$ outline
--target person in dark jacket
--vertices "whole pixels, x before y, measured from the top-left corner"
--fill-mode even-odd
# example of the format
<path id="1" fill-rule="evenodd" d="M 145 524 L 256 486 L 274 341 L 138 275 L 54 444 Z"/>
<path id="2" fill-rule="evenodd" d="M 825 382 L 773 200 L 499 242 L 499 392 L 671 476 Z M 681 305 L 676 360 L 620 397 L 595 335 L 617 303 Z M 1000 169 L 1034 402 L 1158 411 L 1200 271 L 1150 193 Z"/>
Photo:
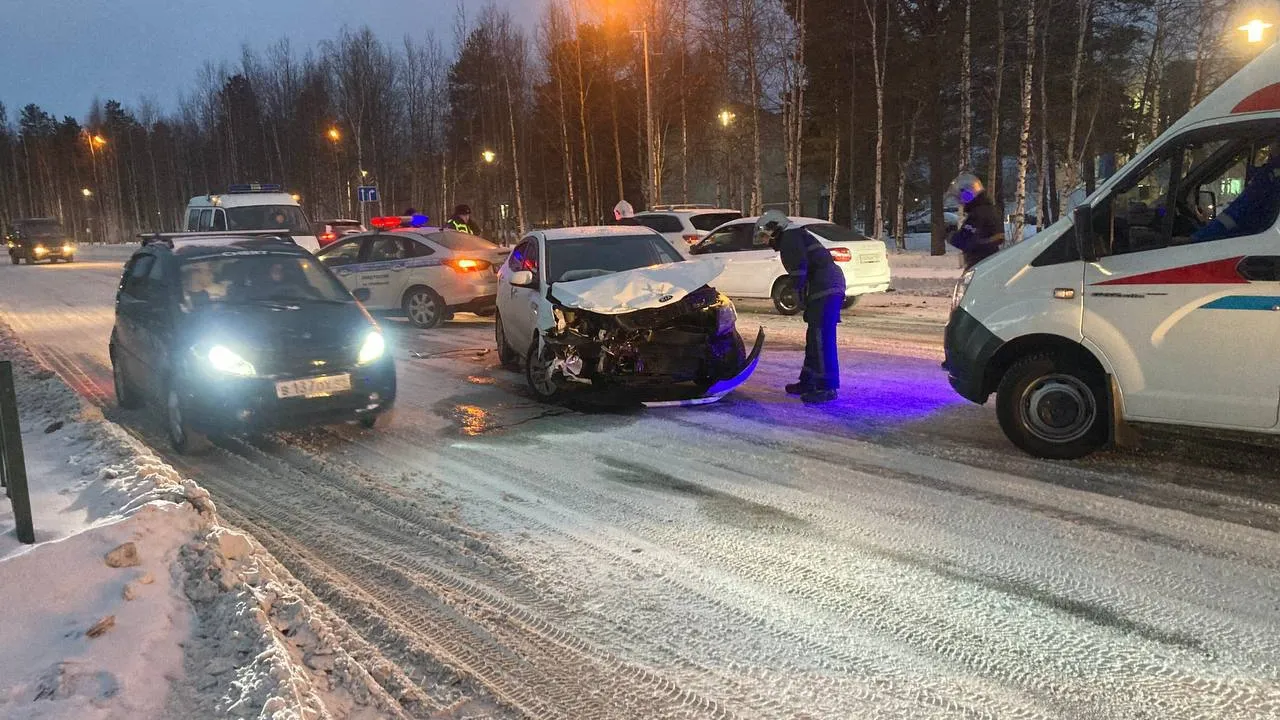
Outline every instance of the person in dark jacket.
<path id="1" fill-rule="evenodd" d="M 982 260 L 996 253 L 1001 247 L 1005 238 L 1003 221 L 994 203 L 978 178 L 972 174 L 963 173 L 953 182 L 949 193 L 957 198 L 965 210 L 964 224 L 951 235 L 948 242 L 963 253 L 965 270 L 969 269 Z"/>
<path id="2" fill-rule="evenodd" d="M 478 234 L 476 226 L 471 223 L 471 210 L 469 206 L 465 204 L 460 204 L 455 208 L 454 213 L 445 223 L 444 228 L 466 233 L 474 234 Z"/>
<path id="3" fill-rule="evenodd" d="M 838 351 L 836 341 L 836 328 L 840 321 L 846 286 L 844 274 L 835 263 L 829 250 L 812 234 L 799 227 L 791 228 L 789 218 L 776 210 L 765 213 L 756 223 L 756 244 L 766 243 L 781 254 L 781 260 L 793 283 L 807 323 L 805 357 L 798 382 L 786 385 L 787 394 L 798 395 L 805 404 L 825 403 L 836 399 L 840 383 Z"/>

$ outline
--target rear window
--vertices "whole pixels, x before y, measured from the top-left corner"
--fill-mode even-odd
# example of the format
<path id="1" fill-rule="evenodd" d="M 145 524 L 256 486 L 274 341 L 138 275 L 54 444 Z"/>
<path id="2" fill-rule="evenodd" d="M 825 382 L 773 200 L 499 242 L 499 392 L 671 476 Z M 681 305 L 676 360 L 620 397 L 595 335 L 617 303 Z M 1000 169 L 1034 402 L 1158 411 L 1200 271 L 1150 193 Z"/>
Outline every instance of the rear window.
<path id="1" fill-rule="evenodd" d="M 487 252 L 495 250 L 499 247 L 495 243 L 473 234 L 445 230 L 428 236 L 430 240 L 439 244 L 452 251 L 466 251 Z"/>
<path id="2" fill-rule="evenodd" d="M 669 215 L 638 215 L 634 218 L 639 224 L 661 233 L 680 233 L 684 229 L 680 221 L 677 217 Z"/>
<path id="3" fill-rule="evenodd" d="M 837 243 L 848 243 L 868 241 L 868 238 L 850 229 L 830 223 L 821 223 L 805 226 L 806 230 L 824 240 Z"/>
<path id="4" fill-rule="evenodd" d="M 694 215 L 690 217 L 690 222 L 694 228 L 700 231 L 708 232 L 726 223 L 743 217 L 741 212 L 717 212 L 715 213 L 706 213 Z"/>

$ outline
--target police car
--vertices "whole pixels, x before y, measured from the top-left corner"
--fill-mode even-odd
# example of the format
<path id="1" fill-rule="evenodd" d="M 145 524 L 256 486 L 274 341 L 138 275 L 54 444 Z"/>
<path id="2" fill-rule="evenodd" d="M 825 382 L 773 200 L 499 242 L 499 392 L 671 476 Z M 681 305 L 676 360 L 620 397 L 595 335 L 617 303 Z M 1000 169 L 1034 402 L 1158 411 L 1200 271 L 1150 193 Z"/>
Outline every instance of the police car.
<path id="1" fill-rule="evenodd" d="M 351 291 L 364 290 L 370 295 L 364 306 L 371 311 L 404 315 L 414 326 L 425 329 L 435 327 L 458 311 L 491 315 L 496 307 L 497 269 L 511 252 L 476 235 L 428 226 L 426 216 L 374 217 L 370 222 L 375 231 L 346 236 L 317 253 L 317 257 L 338 276 Z"/>
<path id="2" fill-rule="evenodd" d="M 995 393 L 998 419 L 1006 435 L 1025 452 L 1047 458 L 1075 458 L 1127 437 L 1126 420 L 1280 434 L 1280 96 L 1280 47 L 1275 45 L 1233 76 L 1106 181 L 1068 216 L 1027 240 L 1004 249 L 966 272 L 957 288 L 944 344 L 951 385 L 965 398 L 981 404 Z"/>

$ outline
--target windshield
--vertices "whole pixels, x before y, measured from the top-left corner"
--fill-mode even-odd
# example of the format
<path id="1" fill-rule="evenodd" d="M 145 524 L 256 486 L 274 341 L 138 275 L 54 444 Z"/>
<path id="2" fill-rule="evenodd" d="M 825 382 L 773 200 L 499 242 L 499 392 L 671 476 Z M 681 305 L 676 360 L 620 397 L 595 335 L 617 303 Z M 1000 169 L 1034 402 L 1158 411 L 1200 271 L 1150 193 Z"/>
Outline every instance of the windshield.
<path id="1" fill-rule="evenodd" d="M 284 229 L 295 235 L 310 235 L 312 231 L 309 223 L 299 207 L 286 205 L 263 205 L 259 206 L 231 207 L 225 209 L 227 220 L 227 230 L 277 230 Z"/>
<path id="2" fill-rule="evenodd" d="M 870 239 L 852 230 L 831 223 L 820 223 L 805 226 L 806 230 L 822 239 L 830 242 L 843 243 L 862 242 Z"/>
<path id="3" fill-rule="evenodd" d="M 715 213 L 705 213 L 691 216 L 690 221 L 694 228 L 700 231 L 708 232 L 728 222 L 741 218 L 742 214 L 739 212 L 717 212 Z"/>
<path id="4" fill-rule="evenodd" d="M 684 260 L 661 236 L 642 235 L 632 236 L 585 237 L 548 241 L 547 276 L 549 282 L 568 281 L 668 263 L 680 262 Z"/>
<path id="5" fill-rule="evenodd" d="M 181 276 L 184 308 L 189 310 L 220 303 L 237 304 L 264 302 L 354 302 L 347 290 L 318 261 L 290 254 L 279 254 L 249 251 L 253 253 L 224 255 L 189 261 L 181 266 Z"/>
<path id="6" fill-rule="evenodd" d="M 49 220 L 45 221 L 26 221 L 21 224 L 21 230 L 25 236 L 35 238 L 62 237 L 66 234 L 61 225 L 56 220 Z"/>
<path id="7" fill-rule="evenodd" d="M 498 249 L 497 245 L 488 240 L 472 234 L 452 231 L 443 231 L 426 236 L 432 241 L 452 251 L 468 251 L 489 252 Z"/>

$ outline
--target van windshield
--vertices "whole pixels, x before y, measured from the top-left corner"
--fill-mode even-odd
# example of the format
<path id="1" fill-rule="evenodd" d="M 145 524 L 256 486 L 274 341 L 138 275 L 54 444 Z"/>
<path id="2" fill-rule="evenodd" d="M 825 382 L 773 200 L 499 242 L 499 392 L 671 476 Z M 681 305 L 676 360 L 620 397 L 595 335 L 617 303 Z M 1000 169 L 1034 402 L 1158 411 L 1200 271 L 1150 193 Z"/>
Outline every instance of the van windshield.
<path id="1" fill-rule="evenodd" d="M 226 207 L 227 231 L 244 230 L 287 230 L 294 235 L 310 236 L 313 231 L 300 207 L 287 205 L 261 205 L 261 206 Z"/>

